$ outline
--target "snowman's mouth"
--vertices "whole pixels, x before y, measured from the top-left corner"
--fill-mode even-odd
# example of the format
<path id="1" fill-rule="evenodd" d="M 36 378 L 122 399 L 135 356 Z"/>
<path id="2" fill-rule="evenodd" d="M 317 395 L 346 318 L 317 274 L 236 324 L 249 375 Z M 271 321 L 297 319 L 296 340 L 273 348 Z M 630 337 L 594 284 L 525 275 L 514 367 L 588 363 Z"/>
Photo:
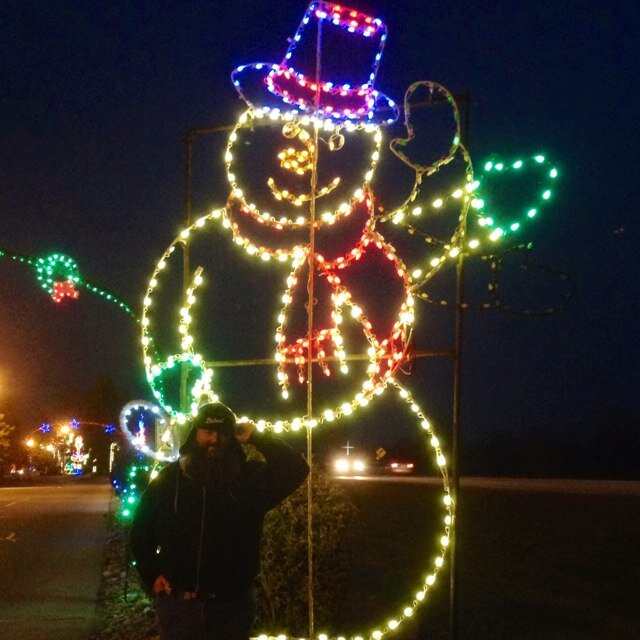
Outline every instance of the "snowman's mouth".
<path id="1" fill-rule="evenodd" d="M 273 178 L 269 178 L 267 183 L 275 199 L 279 201 L 285 200 L 297 206 L 301 206 L 302 204 L 311 200 L 312 196 L 311 194 L 295 194 L 285 189 L 282 189 L 278 186 Z M 316 191 L 316 198 L 322 197 L 333 191 L 340 184 L 340 177 L 337 177 L 332 180 L 330 184 Z"/>

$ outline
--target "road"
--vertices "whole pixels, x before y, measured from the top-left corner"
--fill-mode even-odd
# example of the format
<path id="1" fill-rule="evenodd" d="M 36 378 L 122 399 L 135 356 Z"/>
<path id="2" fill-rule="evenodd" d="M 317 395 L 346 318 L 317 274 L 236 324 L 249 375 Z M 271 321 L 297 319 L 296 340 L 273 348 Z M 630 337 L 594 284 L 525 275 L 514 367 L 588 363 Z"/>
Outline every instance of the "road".
<path id="1" fill-rule="evenodd" d="M 9 640 L 88 640 L 93 629 L 96 599 L 100 582 L 102 558 L 107 530 L 107 512 L 111 489 L 107 482 L 64 479 L 38 486 L 0 487 L 0 639 Z"/>
<path id="2" fill-rule="evenodd" d="M 481 490 L 506 491 L 530 493 L 540 493 L 613 496 L 640 496 L 640 481 L 634 480 L 625 481 L 609 480 L 522 478 L 504 478 L 462 477 L 459 482 L 462 490 Z M 437 486 L 442 486 L 442 478 L 414 475 L 383 476 L 342 476 L 335 476 L 341 480 L 368 482 L 423 484 Z"/>

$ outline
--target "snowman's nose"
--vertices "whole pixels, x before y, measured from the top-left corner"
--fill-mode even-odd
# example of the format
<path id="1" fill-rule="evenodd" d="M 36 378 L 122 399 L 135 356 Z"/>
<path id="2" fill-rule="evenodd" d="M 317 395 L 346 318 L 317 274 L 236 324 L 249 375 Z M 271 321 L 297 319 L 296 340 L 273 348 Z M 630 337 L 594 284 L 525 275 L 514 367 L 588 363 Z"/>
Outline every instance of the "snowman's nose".
<path id="1" fill-rule="evenodd" d="M 277 157 L 282 168 L 298 176 L 302 176 L 313 170 L 313 164 L 316 159 L 316 147 L 308 131 L 303 129 L 295 123 L 285 123 L 282 133 L 284 137 L 291 141 L 289 147 L 279 152 Z M 301 194 L 297 195 L 279 187 L 271 176 L 266 182 L 277 201 L 285 200 L 299 207 L 312 198 L 309 194 Z M 334 178 L 330 184 L 317 190 L 316 197 L 321 197 L 331 192 L 340 183 L 340 178 Z M 302 147 L 296 144 L 296 139 L 302 143 Z"/>
<path id="2" fill-rule="evenodd" d="M 303 175 L 312 169 L 312 158 L 309 149 L 298 150 L 292 147 L 290 147 L 278 153 L 278 157 L 281 167 L 298 175 Z"/>
<path id="3" fill-rule="evenodd" d="M 298 175 L 303 175 L 312 170 L 314 156 L 315 154 L 315 146 L 308 131 L 303 129 L 298 126 L 286 126 L 291 124 L 287 123 L 283 129 L 283 136 L 293 141 L 297 138 L 302 144 L 304 148 L 289 147 L 278 154 L 281 167 Z"/>

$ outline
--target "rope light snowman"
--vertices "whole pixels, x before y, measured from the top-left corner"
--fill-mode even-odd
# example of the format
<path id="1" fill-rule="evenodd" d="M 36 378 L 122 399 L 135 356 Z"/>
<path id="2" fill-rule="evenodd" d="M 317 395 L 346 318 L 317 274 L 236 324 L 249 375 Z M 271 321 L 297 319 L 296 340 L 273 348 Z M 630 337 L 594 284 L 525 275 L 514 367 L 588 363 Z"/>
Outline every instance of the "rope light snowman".
<path id="1" fill-rule="evenodd" d="M 341 330 L 345 315 L 362 329 L 369 361 L 360 391 L 336 406 L 325 408 L 321 419 L 334 419 L 351 412 L 382 388 L 407 358 L 407 344 L 414 318 L 414 302 L 406 267 L 392 245 L 375 229 L 375 196 L 369 186 L 383 145 L 381 126 L 396 121 L 399 110 L 393 101 L 373 87 L 387 34 L 383 21 L 328 3 L 311 3 L 280 65 L 261 63 L 239 66 L 232 74 L 233 83 L 249 107 L 240 117 L 228 140 L 225 159 L 230 191 L 226 206 L 202 218 L 180 233 L 163 255 L 149 283 L 143 314 L 143 345 L 148 378 L 153 385 L 167 363 L 155 361 L 148 350 L 153 341 L 151 304 L 162 273 L 175 248 L 217 218 L 231 231 L 235 242 L 258 260 L 287 262 L 292 265 L 281 298 L 275 333 L 277 377 L 284 399 L 288 397 L 292 380 L 304 385 L 309 358 L 329 377 L 333 370 L 348 374 L 347 349 Z M 299 68 L 305 63 L 302 50 L 311 29 L 317 29 L 326 20 L 348 35 L 351 48 L 364 40 L 373 54 L 357 85 L 336 82 L 328 69 L 319 82 Z M 309 280 L 309 266 L 314 279 L 325 288 L 316 303 L 318 320 L 310 337 L 306 328 L 296 330 L 288 323 L 292 309 L 303 304 L 303 284 Z M 189 362 L 205 362 L 181 319 L 183 353 L 170 356 L 173 363 L 188 356 Z M 390 293 L 384 299 L 367 293 L 364 283 L 372 271 L 387 282 Z M 254 149 L 249 168 L 237 162 L 236 149 L 249 140 Z M 336 173 L 337 156 L 349 158 L 349 175 Z M 269 136 L 256 136 L 256 124 L 270 123 Z M 303 418 L 289 420 L 284 428 L 299 428 Z M 303 237 L 311 231 L 314 236 L 314 247 Z M 181 318 L 191 318 L 185 305 Z M 155 397 L 162 403 L 161 395 L 154 386 Z M 312 217 L 306 209 L 318 207 Z"/>
<path id="2" fill-rule="evenodd" d="M 240 418 L 254 421 L 260 430 L 283 432 L 314 428 L 350 415 L 394 387 L 421 429 L 443 481 L 440 528 L 423 582 L 414 590 L 403 607 L 363 635 L 350 636 L 352 640 L 379 639 L 398 628 L 427 598 L 449 547 L 454 515 L 445 457 L 431 423 L 412 395 L 395 380 L 398 370 L 410 360 L 409 346 L 415 313 L 415 298 L 439 271 L 462 252 L 472 252 L 520 230 L 549 201 L 558 171 L 542 155 L 509 163 L 495 159 L 484 164 L 484 173 L 516 172 L 531 166 L 542 169 L 546 183 L 539 199 L 521 217 L 503 220 L 491 208 L 491 200 L 482 194 L 482 181 L 475 178 L 469 151 L 462 145 L 459 112 L 453 95 L 435 82 L 417 82 L 406 92 L 404 109 L 407 137 L 391 140 L 391 151 L 415 172 L 414 187 L 399 207 L 386 211 L 371 185 L 383 150 L 383 128 L 396 122 L 400 110 L 393 100 L 376 89 L 375 82 L 388 32 L 381 19 L 326 1 L 311 2 L 280 64 L 262 62 L 238 66 L 232 74 L 232 83 L 247 106 L 228 138 L 224 160 L 230 191 L 225 205 L 201 217 L 178 234 L 160 258 L 146 288 L 141 323 L 143 356 L 148 380 L 158 405 L 159 426 L 167 430 L 164 440 L 173 442 L 177 426 L 190 418 L 169 404 L 162 391 L 162 378 L 175 367 L 188 366 L 194 374 L 190 389 L 192 414 L 203 401 L 218 400 L 213 371 L 190 328 L 199 289 L 206 275 L 201 266 L 195 270 L 183 297 L 178 326 L 180 348 L 162 357 L 154 338 L 156 321 L 154 301 L 167 267 L 181 247 L 218 222 L 230 235 L 231 240 L 257 262 L 285 264 L 290 268 L 282 288 L 275 326 L 273 359 L 284 406 L 293 389 L 310 385 L 309 374 L 315 366 L 324 378 L 351 374 L 350 357 L 364 347 L 367 363 L 356 392 L 319 411 L 272 422 L 258 416 Z M 411 98 L 418 90 L 426 90 L 433 99 L 449 106 L 453 134 L 445 153 L 426 162 L 412 158 Z M 380 228 L 405 227 L 413 234 L 420 218 L 452 204 L 456 212 L 451 235 L 418 264 L 408 265 Z M 454 161 L 462 162 L 464 178 L 445 193 L 433 195 L 428 188 L 429 178 Z M 306 304 L 313 321 L 298 327 L 291 318 Z M 170 457 L 166 450 L 154 452 L 145 442 L 145 453 L 163 461 Z M 386 288 L 384 297 L 376 289 L 383 280 Z M 346 337 L 355 334 L 359 336 L 353 345 Z M 329 636 L 319 632 L 317 640 L 328 640 Z M 285 637 L 266 634 L 260 640 Z"/>

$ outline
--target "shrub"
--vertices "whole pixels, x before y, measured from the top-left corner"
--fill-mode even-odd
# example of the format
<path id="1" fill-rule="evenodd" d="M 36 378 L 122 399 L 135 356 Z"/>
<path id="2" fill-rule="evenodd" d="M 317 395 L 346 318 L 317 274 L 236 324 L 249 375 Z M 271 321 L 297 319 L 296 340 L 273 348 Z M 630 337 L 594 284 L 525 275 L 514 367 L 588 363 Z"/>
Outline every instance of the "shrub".
<path id="1" fill-rule="evenodd" d="M 307 635 L 308 626 L 307 484 L 270 512 L 265 520 L 261 556 L 261 570 L 258 581 L 256 630 L 280 632 L 295 636 Z M 311 477 L 312 487 L 313 548 L 314 572 L 313 588 L 314 596 L 314 619 L 317 626 L 323 626 L 335 619 L 340 604 L 337 597 L 346 578 L 348 566 L 347 545 L 348 538 L 353 532 L 356 508 L 339 486 L 332 482 L 325 472 L 314 466 Z"/>

